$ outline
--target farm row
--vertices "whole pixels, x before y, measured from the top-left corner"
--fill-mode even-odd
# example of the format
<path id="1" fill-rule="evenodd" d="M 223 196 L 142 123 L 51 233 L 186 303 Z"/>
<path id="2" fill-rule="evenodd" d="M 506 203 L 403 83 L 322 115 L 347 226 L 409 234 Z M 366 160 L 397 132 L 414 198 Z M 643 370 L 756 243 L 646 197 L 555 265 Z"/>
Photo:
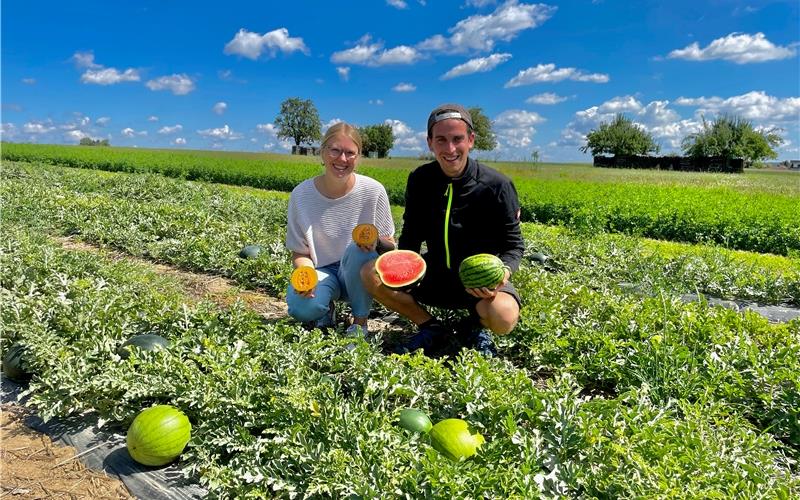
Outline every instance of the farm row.
<path id="1" fill-rule="evenodd" d="M 796 460 L 800 451 L 797 422 L 800 325 L 773 327 L 755 317 L 741 318 L 729 312 L 662 301 L 633 302 L 529 269 L 520 285 L 527 302 L 544 293 L 547 300 L 525 310 L 521 334 L 529 344 L 522 368 L 502 359 L 487 360 L 470 351 L 450 360 L 432 360 L 420 355 L 384 356 L 375 344 L 359 341 L 353 350 L 346 349 L 350 339 L 303 330 L 289 322 L 266 323 L 240 306 L 223 311 L 210 304 L 187 306 L 175 283 L 126 261 L 110 261 L 93 253 L 63 250 L 39 233 L 4 222 L 2 247 L 3 351 L 11 341 L 25 345 L 27 368 L 35 374 L 29 386 L 30 401 L 45 418 L 93 412 L 122 433 L 139 410 L 157 403 L 173 404 L 191 418 L 194 434 L 180 461 L 186 473 L 196 477 L 217 497 L 272 496 L 395 496 L 536 498 L 540 496 L 639 497 L 705 497 L 790 498 L 800 487 Z M 453 462 L 433 450 L 426 438 L 398 428 L 398 411 L 411 406 L 423 409 L 435 420 L 460 416 L 487 438 L 478 455 L 464 462 Z M 120 358 L 115 349 L 131 335 L 154 332 L 171 340 L 169 349 Z"/>
<path id="2" fill-rule="evenodd" d="M 523 220 L 565 226 L 589 232 L 603 231 L 618 232 L 672 241 L 717 243 L 729 248 L 789 255 L 800 253 L 800 190 L 785 188 L 798 180 L 790 173 L 786 177 L 749 175 L 746 183 L 729 181 L 722 176 L 693 177 L 691 182 L 678 181 L 682 173 L 631 174 L 629 182 L 615 174 L 608 174 L 617 182 L 606 182 L 596 175 L 589 179 L 577 180 L 545 173 L 539 168 L 533 176 L 514 166 L 499 167 L 513 176 L 520 196 Z M 4 144 L 2 155 L 5 160 L 39 161 L 67 166 L 129 172 L 155 172 L 166 176 L 286 191 L 290 190 L 302 180 L 319 172 L 317 159 L 273 155 L 268 159 L 183 152 L 119 150 L 111 148 L 84 148 L 11 144 Z M 393 203 L 404 204 L 405 179 L 412 165 L 406 160 L 390 160 L 362 166 L 361 171 L 383 183 Z M 697 185 L 706 178 L 711 186 Z"/>

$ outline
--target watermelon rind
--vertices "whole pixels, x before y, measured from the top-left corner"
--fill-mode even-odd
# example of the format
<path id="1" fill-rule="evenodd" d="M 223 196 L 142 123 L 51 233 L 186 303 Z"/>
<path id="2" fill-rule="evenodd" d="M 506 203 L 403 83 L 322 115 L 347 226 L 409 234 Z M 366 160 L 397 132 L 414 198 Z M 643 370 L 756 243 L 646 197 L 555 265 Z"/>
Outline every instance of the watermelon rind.
<path id="1" fill-rule="evenodd" d="M 425 260 L 416 252 L 409 250 L 390 250 L 378 257 L 375 264 L 375 268 L 381 282 L 388 288 L 400 290 L 411 288 L 420 282 L 424 276 L 427 268 Z"/>
<path id="2" fill-rule="evenodd" d="M 470 457 L 476 454 L 478 449 L 485 441 L 483 437 L 480 433 L 471 434 L 467 422 L 461 419 L 453 418 L 449 418 L 441 421 L 434 425 L 429 433 L 433 447 L 444 456 L 454 461 L 459 461 Z"/>
<path id="3" fill-rule="evenodd" d="M 173 461 L 181 454 L 191 437 L 191 425 L 187 416 L 177 408 L 169 405 L 158 405 L 144 410 L 138 414 L 129 427 L 126 438 L 126 444 L 130 455 L 138 463 L 148 466 L 162 466 Z"/>
<path id="4" fill-rule="evenodd" d="M 505 274 L 506 265 L 497 256 L 489 254 L 476 254 L 463 260 L 459 267 L 459 276 L 465 288 L 494 288 L 502 281 Z"/>

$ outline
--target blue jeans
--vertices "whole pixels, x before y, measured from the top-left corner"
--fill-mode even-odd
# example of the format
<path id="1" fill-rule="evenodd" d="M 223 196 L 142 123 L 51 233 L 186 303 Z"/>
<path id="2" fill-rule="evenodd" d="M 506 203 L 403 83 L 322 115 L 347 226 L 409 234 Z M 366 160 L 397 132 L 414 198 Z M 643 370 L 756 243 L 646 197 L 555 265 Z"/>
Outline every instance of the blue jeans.
<path id="1" fill-rule="evenodd" d="M 289 315 L 299 321 L 304 322 L 316 321 L 324 317 L 329 313 L 331 301 L 343 300 L 349 303 L 354 317 L 368 317 L 372 304 L 372 297 L 365 289 L 361 280 L 360 271 L 365 263 L 377 257 L 377 252 L 364 252 L 351 242 L 347 247 L 341 261 L 330 264 L 316 269 L 319 281 L 315 289 L 313 298 L 308 298 L 298 295 L 290 283 L 287 290 L 287 302 Z"/>

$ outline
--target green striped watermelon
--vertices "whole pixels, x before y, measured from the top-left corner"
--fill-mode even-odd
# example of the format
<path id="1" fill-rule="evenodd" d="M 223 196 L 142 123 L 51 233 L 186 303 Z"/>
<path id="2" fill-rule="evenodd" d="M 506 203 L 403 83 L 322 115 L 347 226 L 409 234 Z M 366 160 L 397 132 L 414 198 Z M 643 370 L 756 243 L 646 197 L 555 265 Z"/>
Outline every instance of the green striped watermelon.
<path id="1" fill-rule="evenodd" d="M 23 359 L 26 354 L 26 348 L 19 344 L 15 343 L 9 347 L 2 360 L 2 370 L 6 377 L 12 380 L 21 381 L 29 379 L 31 375 L 26 369 L 26 364 Z"/>
<path id="2" fill-rule="evenodd" d="M 471 256 L 463 260 L 459 267 L 459 276 L 465 288 L 480 288 L 484 287 L 492 289 L 500 283 L 503 279 L 506 267 L 502 261 L 495 255 L 481 253 Z"/>
<path id="3" fill-rule="evenodd" d="M 144 465 L 151 466 L 159 466 L 167 464 L 179 456 L 190 439 L 191 431 L 191 425 L 187 416 L 177 408 L 169 405 L 158 405 L 141 411 L 133 421 L 128 430 L 126 438 L 127 449 L 134 460 Z"/>

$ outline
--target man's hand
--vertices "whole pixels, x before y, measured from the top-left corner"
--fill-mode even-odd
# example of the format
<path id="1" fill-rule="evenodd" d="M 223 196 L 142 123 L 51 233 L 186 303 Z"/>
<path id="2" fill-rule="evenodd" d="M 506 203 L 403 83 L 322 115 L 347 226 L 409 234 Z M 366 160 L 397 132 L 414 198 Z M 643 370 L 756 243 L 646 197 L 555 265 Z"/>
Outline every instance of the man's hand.
<path id="1" fill-rule="evenodd" d="M 501 287 L 505 285 L 510 277 L 510 269 L 505 269 L 503 278 L 501 282 L 491 289 L 486 287 L 478 288 L 467 288 L 465 289 L 468 294 L 474 297 L 481 299 L 491 299 L 495 297 Z"/>

